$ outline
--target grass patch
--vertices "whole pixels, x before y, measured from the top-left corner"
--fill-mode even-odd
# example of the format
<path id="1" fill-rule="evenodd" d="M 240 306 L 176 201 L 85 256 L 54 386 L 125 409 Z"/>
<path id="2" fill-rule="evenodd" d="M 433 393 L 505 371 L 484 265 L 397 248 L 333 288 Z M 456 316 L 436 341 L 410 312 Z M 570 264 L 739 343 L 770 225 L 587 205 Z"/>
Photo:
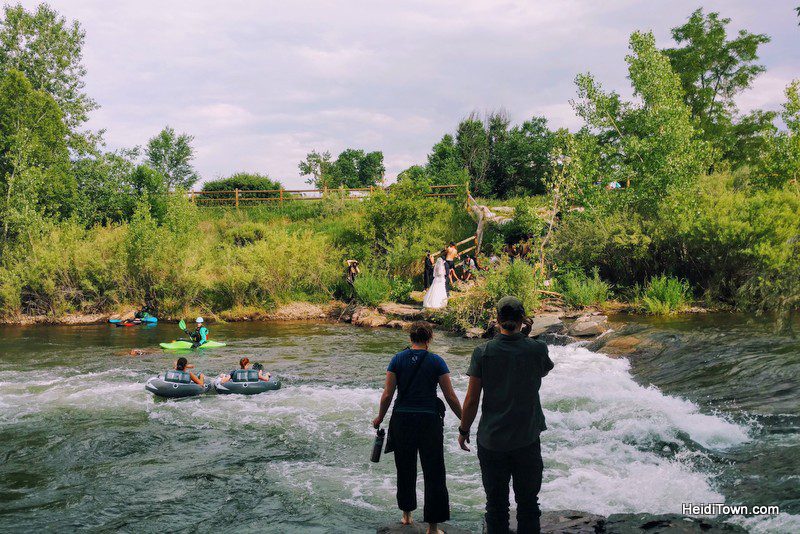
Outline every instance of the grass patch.
<path id="1" fill-rule="evenodd" d="M 687 281 L 666 275 L 654 276 L 649 280 L 641 294 L 640 303 L 640 307 L 647 313 L 655 315 L 665 315 L 677 312 L 687 307 L 691 297 L 691 290 Z"/>
<path id="2" fill-rule="evenodd" d="M 611 285 L 600 278 L 599 270 L 596 266 L 592 272 L 592 276 L 587 276 L 583 271 L 572 271 L 568 272 L 559 279 L 557 285 L 557 290 L 563 295 L 565 303 L 570 307 L 576 308 L 601 305 L 609 299 L 611 294 Z"/>

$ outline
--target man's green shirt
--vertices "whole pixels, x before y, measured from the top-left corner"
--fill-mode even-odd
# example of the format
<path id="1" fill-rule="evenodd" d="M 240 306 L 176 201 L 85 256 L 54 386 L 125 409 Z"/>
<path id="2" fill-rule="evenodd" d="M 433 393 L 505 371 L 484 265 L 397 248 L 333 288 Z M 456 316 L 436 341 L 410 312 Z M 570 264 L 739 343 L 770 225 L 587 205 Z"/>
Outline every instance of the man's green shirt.
<path id="1" fill-rule="evenodd" d="M 500 334 L 487 343 L 474 349 L 467 375 L 481 379 L 483 394 L 481 419 L 478 426 L 477 439 L 479 445 L 487 449 L 498 451 L 508 451 L 527 446 L 539 439 L 540 432 L 546 429 L 545 419 L 541 406 L 539 395 L 541 380 L 554 366 L 548 354 L 548 349 L 545 343 L 528 337 L 521 333 L 510 335 Z"/>

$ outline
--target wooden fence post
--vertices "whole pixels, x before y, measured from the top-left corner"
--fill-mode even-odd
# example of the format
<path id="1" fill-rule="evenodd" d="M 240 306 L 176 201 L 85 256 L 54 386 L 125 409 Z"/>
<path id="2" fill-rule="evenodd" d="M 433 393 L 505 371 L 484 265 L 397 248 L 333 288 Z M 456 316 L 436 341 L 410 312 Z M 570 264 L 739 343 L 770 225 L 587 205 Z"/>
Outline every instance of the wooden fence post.
<path id="1" fill-rule="evenodd" d="M 235 190 L 235 206 L 238 210 L 239 204 L 239 190 L 237 187 Z"/>
<path id="2" fill-rule="evenodd" d="M 283 204 L 283 200 L 284 192 L 282 188 L 281 187 L 279 194 L 279 204 L 281 205 Z"/>

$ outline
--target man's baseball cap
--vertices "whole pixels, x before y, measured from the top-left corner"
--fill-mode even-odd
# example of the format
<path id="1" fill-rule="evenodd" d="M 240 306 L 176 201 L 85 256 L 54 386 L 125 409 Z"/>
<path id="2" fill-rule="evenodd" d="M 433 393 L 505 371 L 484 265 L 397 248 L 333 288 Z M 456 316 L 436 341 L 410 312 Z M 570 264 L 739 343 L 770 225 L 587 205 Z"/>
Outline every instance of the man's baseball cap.
<path id="1" fill-rule="evenodd" d="M 525 317 L 525 310 L 521 301 L 515 297 L 511 296 L 507 296 L 500 299 L 497 304 L 497 313 L 500 320 L 522 321 Z"/>

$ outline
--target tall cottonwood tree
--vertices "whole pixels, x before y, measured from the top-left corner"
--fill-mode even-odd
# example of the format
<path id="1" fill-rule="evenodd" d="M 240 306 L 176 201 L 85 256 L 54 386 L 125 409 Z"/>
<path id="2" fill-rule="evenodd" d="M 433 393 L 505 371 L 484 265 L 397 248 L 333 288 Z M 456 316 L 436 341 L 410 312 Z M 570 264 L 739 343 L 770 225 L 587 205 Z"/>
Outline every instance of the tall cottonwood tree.
<path id="1" fill-rule="evenodd" d="M 0 220 L 2 224 L 2 247 L 11 238 L 24 233 L 29 237 L 43 226 L 39 223 L 45 217 L 60 218 L 68 215 L 74 203 L 75 179 L 67 172 L 69 157 L 66 141 L 67 129 L 62 120 L 62 114 L 54 100 L 47 93 L 35 89 L 21 72 L 12 69 L 0 77 L 0 195 Z"/>
<path id="2" fill-rule="evenodd" d="M 44 2 L 31 12 L 27 11 L 19 4 L 5 6 L 0 21 L 0 72 L 14 69 L 23 73 L 34 89 L 46 92 L 54 99 L 63 114 L 63 121 L 68 130 L 68 141 L 71 148 L 79 153 L 89 151 L 97 144 L 100 135 L 82 129 L 91 111 L 98 107 L 97 103 L 86 94 L 84 78 L 86 74 L 82 53 L 85 33 L 77 21 L 69 22 Z"/>
<path id="3" fill-rule="evenodd" d="M 195 137 L 185 133 L 177 134 L 173 128 L 166 126 L 161 132 L 149 140 L 145 150 L 146 162 L 149 166 L 165 177 L 167 189 L 172 190 L 177 188 L 189 189 L 200 179 L 191 162 L 194 158 L 194 150 L 191 144 Z"/>
<path id="4" fill-rule="evenodd" d="M 755 112 L 741 118 L 737 117 L 738 111 L 734 99 L 740 92 L 751 87 L 753 80 L 766 69 L 757 63 L 759 47 L 769 42 L 771 38 L 764 34 L 755 34 L 743 29 L 734 37 L 729 37 L 727 27 L 731 21 L 715 12 L 704 13 L 702 9 L 696 9 L 686 23 L 672 29 L 672 35 L 678 46 L 664 50 L 680 80 L 684 93 L 684 100 L 690 107 L 693 119 L 707 141 L 711 142 L 713 159 L 729 159 L 737 166 L 754 160 L 761 147 L 760 141 L 764 132 L 770 129 L 774 114 L 767 112 Z"/>
<path id="5" fill-rule="evenodd" d="M 582 74 L 576 78 L 579 100 L 573 103 L 577 112 L 585 121 L 587 128 L 597 134 L 599 142 L 596 149 L 602 154 L 597 159 L 603 167 L 601 174 L 608 180 L 625 182 L 634 177 L 630 190 L 618 195 L 619 199 L 630 203 L 639 212 L 653 212 L 663 198 L 674 188 L 686 187 L 702 171 L 708 160 L 706 144 L 698 138 L 689 107 L 684 102 L 680 79 L 673 70 L 666 55 L 658 50 L 652 33 L 634 32 L 630 39 L 630 53 L 626 58 L 634 95 L 640 99 L 638 103 L 622 101 L 616 92 L 605 93 L 591 74 Z"/>

